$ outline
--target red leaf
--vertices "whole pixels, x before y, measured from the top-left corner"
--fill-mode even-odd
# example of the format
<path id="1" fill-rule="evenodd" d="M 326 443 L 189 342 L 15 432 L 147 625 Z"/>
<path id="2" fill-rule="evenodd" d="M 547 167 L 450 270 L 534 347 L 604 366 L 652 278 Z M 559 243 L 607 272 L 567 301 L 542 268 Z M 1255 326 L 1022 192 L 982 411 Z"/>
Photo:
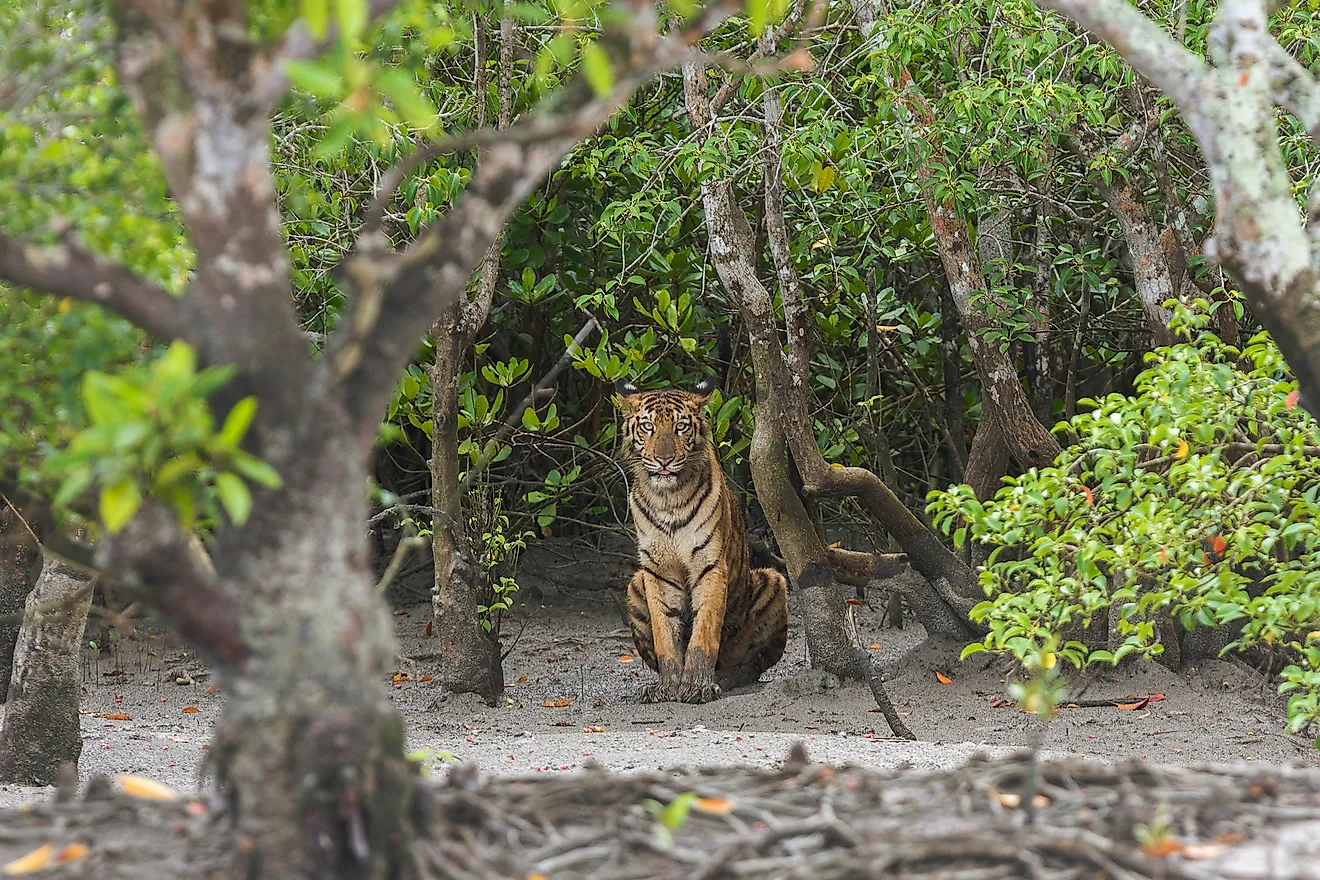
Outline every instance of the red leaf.
<path id="1" fill-rule="evenodd" d="M 1136 702 L 1130 703 L 1115 703 L 1116 708 L 1125 711 L 1132 711 L 1141 709 L 1147 706 L 1150 701 L 1150 697 L 1144 697 Z"/>
<path id="2" fill-rule="evenodd" d="M 427 621 L 425 629 L 425 637 L 431 637 L 433 629 L 433 621 Z"/>
<path id="3" fill-rule="evenodd" d="M 201 712 L 198 708 L 194 706 L 186 706 L 181 711 L 182 714 L 195 714 Z"/>
<path id="4" fill-rule="evenodd" d="M 948 676 L 941 672 L 937 671 L 936 676 L 937 680 L 942 684 L 948 685 L 952 683 L 952 679 Z"/>
<path id="5" fill-rule="evenodd" d="M 1222 555 L 1226 547 L 1227 542 L 1223 536 L 1219 535 L 1216 535 L 1211 538 L 1211 549 L 1218 555 Z"/>
<path id="6" fill-rule="evenodd" d="M 129 715 L 121 713 L 103 713 L 102 717 L 109 720 L 122 721 L 131 721 L 132 717 Z"/>
<path id="7" fill-rule="evenodd" d="M 1086 486 L 1081 486 L 1080 489 L 1084 493 L 1088 507 L 1094 507 L 1094 495 L 1092 490 Z"/>
<path id="8" fill-rule="evenodd" d="M 1285 401 L 1286 408 L 1290 410 L 1296 406 L 1299 400 L 1300 393 L 1300 389 L 1295 389 L 1289 393 Z"/>

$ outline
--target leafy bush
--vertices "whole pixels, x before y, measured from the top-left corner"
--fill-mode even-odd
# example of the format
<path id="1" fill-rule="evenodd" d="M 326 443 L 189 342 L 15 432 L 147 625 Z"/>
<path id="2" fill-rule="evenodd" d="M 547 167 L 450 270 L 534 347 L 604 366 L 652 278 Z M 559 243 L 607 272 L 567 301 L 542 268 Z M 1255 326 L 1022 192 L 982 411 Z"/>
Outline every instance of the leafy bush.
<path id="1" fill-rule="evenodd" d="M 83 406 L 91 425 L 75 434 L 65 450 L 50 453 L 44 466 L 47 474 L 63 482 L 53 501 L 57 505 L 69 504 L 93 486 L 98 490 L 100 519 L 108 532 L 117 533 L 134 517 L 146 493 L 172 506 L 184 526 L 203 528 L 217 521 L 220 506 L 236 526 L 245 523 L 252 509 L 252 495 L 245 480 L 273 489 L 281 485 L 280 477 L 269 465 L 239 448 L 256 411 L 257 399 L 246 396 L 230 409 L 218 431 L 206 398 L 231 378 L 232 367 L 197 368 L 194 349 L 176 341 L 157 359 L 144 367 L 128 367 L 114 374 L 88 370 L 81 384 Z"/>
<path id="2" fill-rule="evenodd" d="M 1054 466 L 1009 479 L 990 501 L 978 502 L 968 485 L 930 494 L 935 522 L 961 546 L 968 537 L 992 549 L 979 578 L 989 598 L 972 609 L 971 618 L 990 628 L 983 641 L 966 647 L 964 655 L 986 650 L 1009 653 L 1030 666 L 1053 665 L 1054 654 L 1075 666 L 1118 661 L 1128 654 L 1155 656 L 1164 650 L 1158 639 L 1156 617 L 1170 614 L 1186 628 L 1234 625 L 1242 629 L 1224 651 L 1264 645 L 1284 654 L 1292 664 L 1282 670 L 1280 692 L 1289 693 L 1289 725 L 1294 732 L 1320 719 L 1320 541 L 1316 526 L 1320 503 L 1320 427 L 1297 403 L 1296 387 L 1274 342 L 1261 333 L 1237 351 L 1203 330 L 1207 317 L 1179 313 L 1179 330 L 1189 341 L 1148 354 L 1150 366 L 1138 379 L 1136 397 L 1110 395 L 1056 430 L 1074 436 Z M 1112 606 L 1119 608 L 1107 650 L 1075 640 L 1077 627 L 1108 618 Z"/>

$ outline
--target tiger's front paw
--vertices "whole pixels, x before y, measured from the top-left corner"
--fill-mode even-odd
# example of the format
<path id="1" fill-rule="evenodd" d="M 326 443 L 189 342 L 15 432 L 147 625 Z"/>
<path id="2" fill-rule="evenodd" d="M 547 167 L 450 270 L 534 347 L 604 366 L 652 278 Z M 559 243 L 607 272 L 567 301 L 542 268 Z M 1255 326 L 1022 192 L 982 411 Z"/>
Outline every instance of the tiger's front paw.
<path id="1" fill-rule="evenodd" d="M 679 701 L 678 688 L 672 683 L 658 681 L 644 687 L 641 693 L 641 702 L 646 703 L 674 702 Z"/>
<path id="2" fill-rule="evenodd" d="M 720 687 L 711 679 L 695 679 L 683 681 L 678 688 L 677 700 L 681 702 L 695 704 L 702 704 L 710 702 L 720 697 L 721 693 Z"/>

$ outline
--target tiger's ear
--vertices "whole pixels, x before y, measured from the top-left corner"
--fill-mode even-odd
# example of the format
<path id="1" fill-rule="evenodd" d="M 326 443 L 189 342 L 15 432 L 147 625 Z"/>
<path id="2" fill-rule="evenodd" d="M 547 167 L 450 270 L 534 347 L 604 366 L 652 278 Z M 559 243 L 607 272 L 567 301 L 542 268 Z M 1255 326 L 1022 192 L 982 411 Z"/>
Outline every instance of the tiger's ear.
<path id="1" fill-rule="evenodd" d="M 619 379 L 615 384 L 615 401 L 621 408 L 632 409 L 634 404 L 631 398 L 640 393 L 641 390 L 630 382 L 624 379 Z"/>
<path id="2" fill-rule="evenodd" d="M 716 376 L 708 376 L 694 385 L 691 390 L 692 394 L 699 398 L 700 402 L 704 403 L 716 389 L 719 383 Z"/>

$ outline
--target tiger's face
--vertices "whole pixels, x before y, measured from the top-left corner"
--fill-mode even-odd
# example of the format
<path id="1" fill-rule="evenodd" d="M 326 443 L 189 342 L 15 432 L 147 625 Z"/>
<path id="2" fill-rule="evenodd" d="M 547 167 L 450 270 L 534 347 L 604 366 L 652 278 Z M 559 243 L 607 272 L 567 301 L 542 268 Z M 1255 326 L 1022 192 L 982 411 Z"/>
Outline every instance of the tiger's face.
<path id="1" fill-rule="evenodd" d="M 714 381 L 708 378 L 695 386 L 692 391 L 677 389 L 643 391 L 622 380 L 615 387 L 625 412 L 623 429 L 626 451 L 645 471 L 653 485 L 659 487 L 675 485 L 690 462 L 699 462 L 701 453 L 711 441 L 710 426 L 703 407 L 714 388 Z"/>

